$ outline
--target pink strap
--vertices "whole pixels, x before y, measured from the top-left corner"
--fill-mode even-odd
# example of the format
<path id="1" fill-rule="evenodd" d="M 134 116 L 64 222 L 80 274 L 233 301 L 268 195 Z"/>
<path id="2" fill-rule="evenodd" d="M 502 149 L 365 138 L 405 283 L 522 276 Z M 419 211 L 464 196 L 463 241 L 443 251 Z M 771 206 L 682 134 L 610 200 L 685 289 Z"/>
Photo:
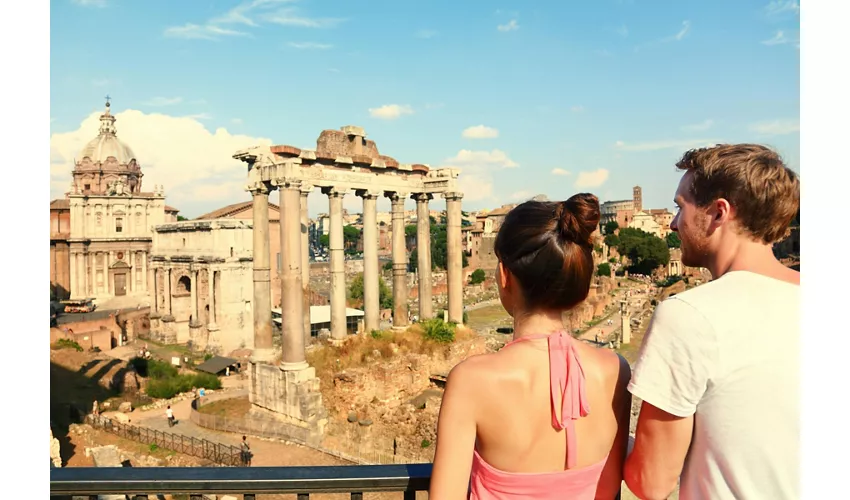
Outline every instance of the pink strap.
<path id="1" fill-rule="evenodd" d="M 548 338 L 548 347 L 550 362 L 550 384 L 552 411 L 552 424 L 555 429 L 566 429 L 567 441 L 567 468 L 574 468 L 576 461 L 576 439 L 574 421 L 587 415 L 590 410 L 586 394 L 584 372 L 574 344 L 573 338 L 563 330 L 552 334 L 533 335 L 516 339 L 505 345 L 507 347 L 518 342 L 544 338 Z M 558 399 L 559 391 L 561 398 L 561 419 L 558 420 L 554 405 Z"/>

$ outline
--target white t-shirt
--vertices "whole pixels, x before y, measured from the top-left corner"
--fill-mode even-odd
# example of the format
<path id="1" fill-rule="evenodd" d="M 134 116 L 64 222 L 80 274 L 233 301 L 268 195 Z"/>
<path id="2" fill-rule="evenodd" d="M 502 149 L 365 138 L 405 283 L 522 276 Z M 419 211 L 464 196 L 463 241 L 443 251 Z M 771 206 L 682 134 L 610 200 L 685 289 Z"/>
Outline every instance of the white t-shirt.
<path id="1" fill-rule="evenodd" d="M 173 416 L 173 414 L 172 409 L 168 408 L 167 410 L 166 408 L 166 414 L 167 418 L 172 418 Z"/>
<path id="2" fill-rule="evenodd" d="M 669 298 L 657 307 L 643 342 L 628 389 L 635 396 L 672 415 L 683 417 L 695 414 L 693 438 L 681 477 L 679 499 L 765 499 L 778 500 L 799 498 L 800 380 L 800 347 L 799 286 L 746 271 L 734 271 L 711 282 Z"/>

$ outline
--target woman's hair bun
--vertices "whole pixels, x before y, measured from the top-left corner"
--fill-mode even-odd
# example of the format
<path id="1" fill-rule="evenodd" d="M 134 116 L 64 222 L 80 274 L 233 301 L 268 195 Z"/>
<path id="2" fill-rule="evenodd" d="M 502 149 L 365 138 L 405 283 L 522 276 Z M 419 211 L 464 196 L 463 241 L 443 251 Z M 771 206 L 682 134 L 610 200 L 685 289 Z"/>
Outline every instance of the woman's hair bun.
<path id="1" fill-rule="evenodd" d="M 598 199 L 595 195 L 588 193 L 580 193 L 559 204 L 556 210 L 557 224 L 557 230 L 564 239 L 589 247 L 593 245 L 591 234 L 597 229 L 600 219 L 600 208 Z"/>

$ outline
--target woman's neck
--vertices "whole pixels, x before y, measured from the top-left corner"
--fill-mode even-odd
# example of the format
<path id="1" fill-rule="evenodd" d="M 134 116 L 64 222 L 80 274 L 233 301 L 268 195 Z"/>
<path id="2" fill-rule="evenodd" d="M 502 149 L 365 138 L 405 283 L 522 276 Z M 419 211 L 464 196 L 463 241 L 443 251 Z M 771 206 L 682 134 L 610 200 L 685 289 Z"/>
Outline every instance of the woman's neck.
<path id="1" fill-rule="evenodd" d="M 565 329 L 562 318 L 562 311 L 537 311 L 539 312 L 520 313 L 515 315 L 513 324 L 514 330 L 514 339 L 518 339 L 524 337 L 532 335 L 551 333 Z"/>

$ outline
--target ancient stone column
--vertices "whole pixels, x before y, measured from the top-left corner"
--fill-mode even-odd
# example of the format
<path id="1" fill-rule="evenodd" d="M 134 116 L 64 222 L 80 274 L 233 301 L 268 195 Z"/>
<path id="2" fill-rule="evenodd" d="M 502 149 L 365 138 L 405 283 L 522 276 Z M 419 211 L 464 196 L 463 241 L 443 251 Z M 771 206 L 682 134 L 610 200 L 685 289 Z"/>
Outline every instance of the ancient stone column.
<path id="1" fill-rule="evenodd" d="M 447 241 L 448 309 L 449 321 L 461 324 L 463 319 L 462 246 L 461 223 L 461 205 L 462 193 L 456 192 L 444 193 L 447 209 Z"/>
<path id="2" fill-rule="evenodd" d="M 80 254 L 81 258 L 81 262 L 82 270 L 81 269 L 82 286 L 83 290 L 82 295 L 84 298 L 88 298 L 89 294 L 88 277 L 88 267 L 89 253 L 85 252 Z"/>
<path id="3" fill-rule="evenodd" d="M 339 340 L 343 339 L 347 336 L 346 325 L 346 304 L 344 248 L 344 236 L 342 212 L 343 208 L 342 204 L 345 191 L 335 188 L 326 188 L 322 191 L 329 196 L 329 215 L 330 219 L 329 246 L 331 278 L 331 298 L 330 303 L 331 315 L 331 338 Z"/>
<path id="4" fill-rule="evenodd" d="M 214 279 L 216 273 L 210 268 L 207 269 L 208 283 L 208 305 L 209 309 L 208 330 L 214 330 L 218 328 L 216 323 L 215 306 Z"/>
<path id="5" fill-rule="evenodd" d="M 269 186 L 264 183 L 259 183 L 250 190 L 253 197 L 253 282 L 254 286 L 253 301 L 254 344 L 253 355 L 254 361 L 267 362 L 271 360 L 273 355 L 271 305 L 270 290 L 270 257 L 269 234 L 269 213 L 268 198 L 270 190 Z"/>
<path id="6" fill-rule="evenodd" d="M 300 191 L 300 218 L 301 240 L 301 276 L 303 295 L 303 325 L 304 330 L 305 346 L 311 336 L 310 309 L 310 265 L 309 242 L 309 228 L 308 197 L 313 189 L 312 185 L 302 183 Z"/>
<path id="7" fill-rule="evenodd" d="M 75 299 L 79 297 L 78 288 L 78 279 L 77 275 L 78 273 L 76 255 L 77 257 L 77 252 L 69 252 L 70 254 L 69 264 L 70 270 L 70 298 Z"/>
<path id="8" fill-rule="evenodd" d="M 380 273 L 378 255 L 378 238 L 377 205 L 378 192 L 361 190 L 356 193 L 363 199 L 363 240 L 364 272 L 363 279 L 364 293 L 365 331 L 369 332 L 380 329 L 380 306 L 379 285 Z"/>
<path id="9" fill-rule="evenodd" d="M 199 272 L 195 269 L 190 267 L 190 294 L 191 312 L 192 318 L 190 322 L 190 327 L 201 324 L 198 314 L 198 291 L 197 289 L 198 281 L 197 277 Z"/>
<path id="10" fill-rule="evenodd" d="M 429 201 L 433 195 L 426 193 L 418 193 L 411 196 L 417 202 L 417 266 L 419 277 L 419 320 L 433 318 L 432 303 L 432 284 L 430 242 L 430 220 Z"/>
<path id="11" fill-rule="evenodd" d="M 300 189 L 301 181 L 288 181 L 280 184 L 280 217 L 281 221 L 280 240 L 282 267 L 281 280 L 282 340 L 282 355 L 281 368 L 285 371 L 297 371 L 308 367 L 305 357 L 303 294 L 301 268 Z"/>
<path id="12" fill-rule="evenodd" d="M 142 278 L 142 291 L 148 291 L 148 275 L 147 264 L 148 256 L 147 252 L 141 252 L 142 268 L 141 272 Z"/>
<path id="13" fill-rule="evenodd" d="M 151 315 L 159 315 L 159 305 L 158 296 L 159 292 L 157 284 L 157 272 L 158 270 L 154 268 L 153 271 L 153 289 L 150 293 L 151 299 Z"/>
<path id="14" fill-rule="evenodd" d="M 164 269 L 164 296 L 164 303 L 165 315 L 172 316 L 172 307 L 171 309 L 172 302 L 171 279 L 171 268 Z"/>
<path id="15" fill-rule="evenodd" d="M 391 202 L 393 282 L 393 327 L 404 327 L 408 325 L 408 308 L 407 271 L 408 259 L 405 240 L 404 203 L 407 193 L 393 192 L 388 192 L 387 196 Z"/>

